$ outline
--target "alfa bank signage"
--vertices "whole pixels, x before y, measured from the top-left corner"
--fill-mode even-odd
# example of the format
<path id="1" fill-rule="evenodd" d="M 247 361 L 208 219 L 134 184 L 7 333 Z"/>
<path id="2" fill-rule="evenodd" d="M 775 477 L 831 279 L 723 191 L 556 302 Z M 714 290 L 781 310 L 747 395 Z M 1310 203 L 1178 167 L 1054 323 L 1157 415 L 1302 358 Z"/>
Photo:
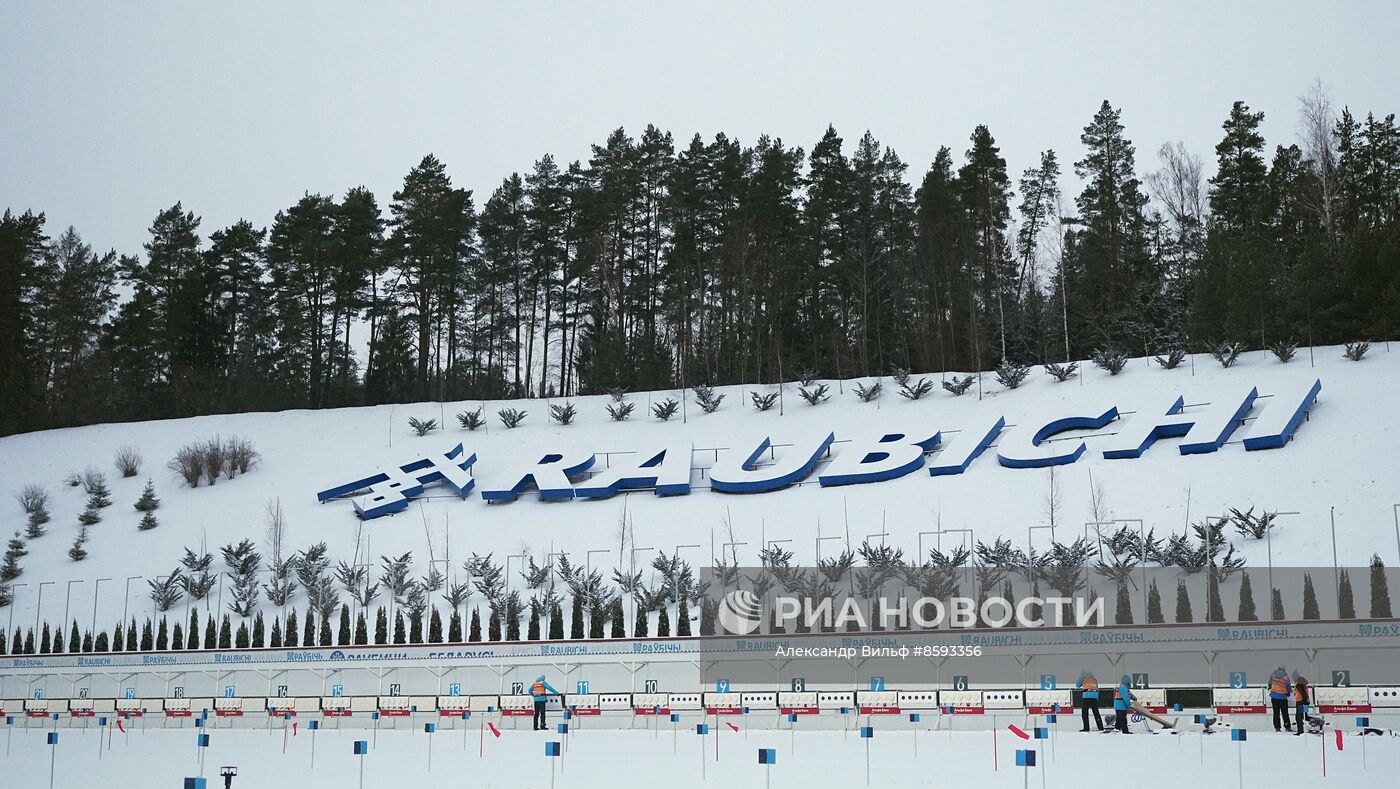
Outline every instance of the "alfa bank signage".
<path id="1" fill-rule="evenodd" d="M 979 423 L 959 425 L 956 438 L 944 444 L 942 431 L 952 427 L 934 425 L 867 436 L 852 436 L 816 476 L 822 487 L 876 483 L 924 471 L 931 476 L 964 474 L 995 442 L 997 463 L 1008 468 L 1039 468 L 1074 463 L 1088 451 L 1085 438 L 1115 422 L 1112 433 L 1095 438 L 1095 450 L 1108 459 L 1137 459 L 1162 438 L 1179 437 L 1178 452 L 1184 455 L 1216 452 L 1239 431 L 1245 452 L 1284 447 L 1322 391 L 1320 379 L 1275 389 L 1263 395 L 1252 385 L 1228 391 L 1208 405 L 1188 407 L 1181 395 L 1169 395 L 1121 417 L 1117 404 L 1105 404 L 1045 421 L 1008 426 L 1004 416 L 988 416 Z M 660 497 L 691 494 L 692 444 L 681 441 L 638 448 L 631 460 L 594 472 L 595 451 L 543 449 L 537 461 L 506 469 L 493 487 L 480 489 L 480 497 L 487 502 L 508 502 L 530 492 L 544 500 L 607 498 L 628 490 L 650 490 Z M 366 520 L 402 510 L 428 486 L 439 485 L 466 499 L 476 490 L 476 454 L 459 445 L 446 454 L 418 459 L 317 492 L 319 501 L 351 496 L 356 513 Z M 766 464 L 759 461 L 773 448 L 771 436 L 720 458 L 709 470 L 710 490 L 732 494 L 755 494 L 779 489 L 809 478 L 837 438 L 833 430 L 801 436 Z M 1248 415 L 1254 419 L 1246 430 L 1241 426 Z"/>

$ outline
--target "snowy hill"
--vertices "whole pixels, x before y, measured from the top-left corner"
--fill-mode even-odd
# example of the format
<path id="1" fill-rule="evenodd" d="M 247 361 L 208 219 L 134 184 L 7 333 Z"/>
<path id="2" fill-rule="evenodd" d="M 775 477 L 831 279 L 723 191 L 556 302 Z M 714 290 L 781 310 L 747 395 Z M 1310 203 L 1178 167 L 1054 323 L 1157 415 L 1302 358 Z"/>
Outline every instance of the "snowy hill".
<path id="1" fill-rule="evenodd" d="M 967 535 L 927 532 L 967 528 L 979 541 L 1005 537 L 1024 547 L 1030 526 L 1050 522 L 1051 470 L 1002 467 L 994 445 L 961 474 L 933 477 L 923 470 L 875 484 L 821 487 L 813 474 L 802 484 L 751 496 L 708 490 L 708 468 L 728 451 L 749 454 L 766 435 L 778 446 L 832 431 L 838 457 L 848 439 L 878 431 L 934 429 L 953 452 L 961 431 L 1004 415 L 1009 429 L 1114 405 L 1130 424 L 1135 412 L 1181 394 L 1190 411 L 1255 386 L 1261 396 L 1246 419 L 1256 418 L 1271 395 L 1322 381 L 1322 394 L 1291 442 L 1279 449 L 1245 451 L 1246 425 L 1215 453 L 1182 455 L 1176 438 L 1161 440 L 1138 459 L 1106 460 L 1099 449 L 1124 421 L 1085 433 L 1088 450 L 1076 463 L 1055 467 L 1057 539 L 1081 537 L 1086 521 L 1114 518 L 1141 518 L 1161 536 L 1234 506 L 1300 513 L 1283 517 L 1272 546 L 1275 564 L 1330 564 L 1329 511 L 1335 508 L 1337 551 L 1342 564 L 1361 564 L 1378 552 L 1389 564 L 1397 558 L 1391 505 L 1400 500 L 1400 412 L 1394 406 L 1400 358 L 1379 345 L 1360 363 L 1343 359 L 1340 347 L 1317 348 L 1312 366 L 1306 351 L 1286 366 L 1263 352 L 1248 353 L 1230 370 L 1201 354 L 1171 372 L 1137 358 L 1116 378 L 1085 363 L 1079 377 L 1059 384 L 1036 367 L 1021 388 L 1004 391 L 990 374 L 960 398 L 938 388 L 917 402 L 900 397 L 888 378 L 882 398 L 865 404 L 852 394 L 852 382 L 831 382 L 831 400 L 809 407 L 788 384 L 781 405 L 761 414 L 749 404 L 749 387 L 725 386 L 721 409 L 708 415 L 693 404 L 666 423 L 651 417 L 648 404 L 681 392 L 636 393 L 636 412 L 628 422 L 612 422 L 605 411 L 606 396 L 573 398 L 580 414 L 571 426 L 550 422 L 545 401 L 484 403 L 489 426 L 476 431 L 460 429 L 453 414 L 482 404 L 467 402 L 216 416 L 48 431 L 0 438 L 0 490 L 7 494 L 34 482 L 50 491 L 52 518 L 47 535 L 30 542 L 14 610 L 19 622 L 33 616 L 38 582 L 56 582 L 44 592 L 44 619 L 63 616 L 65 582 L 73 580 L 71 610 L 87 612 L 100 576 L 99 627 L 120 615 L 122 586 L 128 577 L 168 575 L 186 546 L 210 549 L 248 537 L 266 553 L 264 507 L 276 497 L 287 514 L 289 551 L 325 540 L 333 563 L 377 558 L 413 551 L 416 575 L 427 574 L 430 554 L 457 574 L 469 554 L 529 555 L 543 565 L 554 551 L 609 571 L 630 558 L 618 550 L 618 527 L 624 513 L 634 530 L 638 566 L 665 550 L 699 567 L 731 541 L 741 563 L 756 564 L 759 545 L 777 540 L 801 562 L 812 562 L 821 537 L 884 541 L 911 556 L 941 541 L 945 549 Z M 595 470 L 630 458 L 622 452 L 685 441 L 694 446 L 691 494 L 661 498 L 646 490 L 602 500 L 540 501 L 532 490 L 510 503 L 483 502 L 480 490 L 511 485 L 510 469 L 550 453 L 596 452 Z M 445 453 L 459 443 L 476 456 L 477 489 L 464 501 L 435 486 L 400 514 L 360 522 L 346 498 L 318 504 L 317 492 L 426 455 Z M 191 490 L 166 465 L 179 446 L 216 436 L 244 436 L 262 456 L 259 465 L 246 475 Z M 89 558 L 76 563 L 67 556 L 86 497 L 62 480 L 92 465 L 107 473 L 114 503 L 90 531 Z M 134 503 L 148 478 L 155 479 L 160 527 L 140 532 Z M 145 458 L 139 476 L 121 479 L 111 462 L 121 446 L 135 447 Z M 24 514 L 8 496 L 0 504 L 0 524 L 7 534 L 24 526 Z M 406 423 L 412 417 L 439 419 L 448 426 L 419 439 Z M 529 418 L 509 431 L 493 415 L 504 406 L 525 409 Z M 1264 544 L 1235 540 L 1252 566 L 1264 564 Z M 149 605 L 143 581 L 130 589 L 133 608 Z M 1033 541 L 1042 550 L 1050 535 L 1039 530 Z M 523 559 L 510 562 L 514 585 Z"/>

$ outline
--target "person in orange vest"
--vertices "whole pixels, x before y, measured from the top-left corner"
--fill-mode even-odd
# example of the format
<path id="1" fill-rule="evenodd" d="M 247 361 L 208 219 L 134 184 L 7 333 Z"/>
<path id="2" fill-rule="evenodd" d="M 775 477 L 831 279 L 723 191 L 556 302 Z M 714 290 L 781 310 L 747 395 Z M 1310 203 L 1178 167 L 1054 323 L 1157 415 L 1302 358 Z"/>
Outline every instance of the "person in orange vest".
<path id="1" fill-rule="evenodd" d="M 1281 666 L 1275 669 L 1270 676 L 1268 690 L 1272 708 L 1273 726 L 1276 732 L 1287 730 L 1292 731 L 1288 706 L 1289 700 L 1293 690 L 1292 684 L 1285 669 Z"/>
<path id="2" fill-rule="evenodd" d="M 1104 728 L 1099 709 L 1099 699 L 1098 680 L 1092 672 L 1082 672 L 1075 686 L 1081 690 L 1081 704 L 1082 732 L 1089 732 L 1089 717 L 1091 709 L 1097 730 L 1102 732 Z"/>
<path id="3" fill-rule="evenodd" d="M 533 726 L 535 731 L 546 730 L 546 704 L 548 695 L 562 695 L 547 682 L 542 674 L 532 684 L 530 690 L 534 705 Z"/>
<path id="4" fill-rule="evenodd" d="M 1293 695 L 1296 705 L 1295 737 L 1301 735 L 1304 731 L 1304 721 L 1307 719 L 1311 703 L 1310 686 L 1307 679 L 1295 671 L 1293 675 Z"/>

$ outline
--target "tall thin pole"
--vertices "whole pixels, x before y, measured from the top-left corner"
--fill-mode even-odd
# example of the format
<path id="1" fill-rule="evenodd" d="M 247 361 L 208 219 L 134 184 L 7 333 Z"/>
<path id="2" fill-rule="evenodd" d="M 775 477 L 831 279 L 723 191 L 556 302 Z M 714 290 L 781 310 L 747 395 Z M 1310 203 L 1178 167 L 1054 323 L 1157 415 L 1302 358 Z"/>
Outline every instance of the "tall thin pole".
<path id="1" fill-rule="evenodd" d="M 98 598 L 100 591 L 100 584 L 104 581 L 112 580 L 112 578 L 106 577 L 96 579 L 95 583 L 94 594 L 93 607 L 92 624 L 90 629 L 93 634 L 95 640 L 97 631 L 96 626 L 96 622 L 98 606 Z"/>
<path id="2" fill-rule="evenodd" d="M 1335 506 L 1329 508 L 1331 527 L 1331 536 L 1333 557 L 1334 573 L 1334 595 L 1337 595 L 1338 605 L 1340 601 L 1339 596 L 1340 591 L 1339 572 L 1339 567 L 1337 555 L 1335 524 Z"/>

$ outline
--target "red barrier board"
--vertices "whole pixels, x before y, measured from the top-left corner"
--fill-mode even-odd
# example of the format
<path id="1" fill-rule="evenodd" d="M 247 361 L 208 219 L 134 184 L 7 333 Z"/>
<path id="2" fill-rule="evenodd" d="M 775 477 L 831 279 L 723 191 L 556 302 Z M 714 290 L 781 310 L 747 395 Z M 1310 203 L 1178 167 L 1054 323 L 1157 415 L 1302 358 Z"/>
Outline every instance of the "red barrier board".
<path id="1" fill-rule="evenodd" d="M 1340 705 L 1319 705 L 1319 710 L 1324 714 L 1361 713 L 1372 713 L 1372 704 L 1342 704 Z"/>
<path id="2" fill-rule="evenodd" d="M 634 714 L 638 716 L 669 715 L 670 711 L 669 707 L 662 707 L 658 708 L 654 707 L 648 707 L 642 708 L 634 708 Z"/>
<path id="3" fill-rule="evenodd" d="M 335 709 L 331 709 L 323 710 L 323 717 L 350 717 L 352 714 L 351 710 L 347 708 L 339 708 Z"/>
<path id="4" fill-rule="evenodd" d="M 411 710 L 404 708 L 406 709 L 383 709 L 379 710 L 380 717 L 407 717 L 411 715 Z"/>
<path id="5" fill-rule="evenodd" d="M 576 716 L 597 716 L 601 714 L 601 709 L 597 708 L 578 708 L 570 711 L 571 715 Z"/>
<path id="6" fill-rule="evenodd" d="M 706 710 L 706 714 L 715 715 L 739 715 L 743 712 L 742 707 L 708 707 Z"/>
<path id="7" fill-rule="evenodd" d="M 500 711 L 502 716 L 509 717 L 533 717 L 533 709 L 504 709 Z"/>
<path id="8" fill-rule="evenodd" d="M 901 710 L 899 706 L 863 706 L 859 708 L 859 714 L 873 715 L 896 714 L 900 714 Z"/>
<path id="9" fill-rule="evenodd" d="M 1245 704 L 1243 705 L 1232 705 L 1216 706 L 1215 710 L 1217 714 L 1264 714 L 1269 710 L 1264 704 Z"/>
<path id="10" fill-rule="evenodd" d="M 237 709 L 233 708 L 227 709 L 216 709 L 215 711 L 216 717 L 241 717 L 244 715 L 244 711 L 240 708 Z"/>
<path id="11" fill-rule="evenodd" d="M 950 713 L 955 715 L 970 714 L 978 715 L 985 714 L 985 707 L 981 706 L 953 706 Z"/>
<path id="12" fill-rule="evenodd" d="M 175 718 L 192 717 L 192 710 L 188 709 L 182 709 L 184 710 L 177 709 L 171 710 L 169 709 L 164 711 L 167 718 Z"/>
<path id="13" fill-rule="evenodd" d="M 780 708 L 780 713 L 786 715 L 794 714 L 799 715 L 819 714 L 819 708 L 815 706 L 804 706 L 800 707 L 784 707 Z"/>
<path id="14" fill-rule="evenodd" d="M 91 717 L 95 717 L 95 712 L 90 709 L 85 710 L 70 710 L 70 716 L 74 718 Z"/>

